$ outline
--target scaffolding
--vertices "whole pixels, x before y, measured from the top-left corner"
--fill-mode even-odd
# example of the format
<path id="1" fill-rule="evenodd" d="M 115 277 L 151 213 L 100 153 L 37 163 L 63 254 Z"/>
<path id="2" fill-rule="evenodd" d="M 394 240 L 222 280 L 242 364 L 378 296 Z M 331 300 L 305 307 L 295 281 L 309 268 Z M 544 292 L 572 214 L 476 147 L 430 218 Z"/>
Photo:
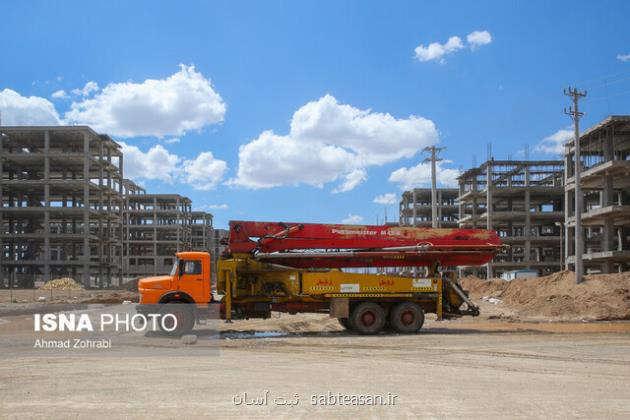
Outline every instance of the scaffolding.
<path id="1" fill-rule="evenodd" d="M 120 281 L 123 251 L 122 246 L 122 201 L 123 157 L 119 145 L 106 135 L 99 135 L 87 126 L 57 127 L 25 127 L 0 127 L 0 194 L 2 201 L 0 208 L 0 287 L 33 287 L 38 282 L 66 276 L 81 280 L 85 287 L 106 287 Z"/>
<path id="2" fill-rule="evenodd" d="M 564 218 L 563 162 L 559 160 L 525 161 L 491 159 L 480 166 L 464 172 L 459 178 L 459 228 L 483 228 L 496 230 L 504 242 L 511 247 L 495 257 L 494 261 L 484 268 L 462 267 L 462 272 L 490 278 L 508 271 L 526 269 L 537 271 L 539 275 L 545 275 L 561 269 L 561 231 Z"/>
<path id="3" fill-rule="evenodd" d="M 607 273 L 630 270 L 630 116 L 610 116 L 584 132 L 580 137 L 582 204 L 582 222 L 584 243 L 583 264 L 587 273 Z M 565 193 L 567 237 L 566 246 L 567 263 L 573 266 L 575 262 L 575 148 L 575 143 L 572 139 L 567 145 L 565 159 L 567 174 Z"/>

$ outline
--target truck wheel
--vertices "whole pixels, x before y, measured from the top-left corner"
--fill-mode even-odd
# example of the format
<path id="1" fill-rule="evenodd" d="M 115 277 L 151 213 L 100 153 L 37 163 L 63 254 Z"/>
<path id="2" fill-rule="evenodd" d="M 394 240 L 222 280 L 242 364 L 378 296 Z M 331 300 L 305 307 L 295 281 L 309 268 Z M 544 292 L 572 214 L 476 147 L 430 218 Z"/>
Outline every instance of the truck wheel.
<path id="1" fill-rule="evenodd" d="M 420 306 L 411 302 L 403 302 L 396 305 L 391 312 L 389 322 L 392 327 L 396 332 L 408 334 L 417 332 L 422 326 L 424 322 L 424 312 Z"/>
<path id="2" fill-rule="evenodd" d="M 165 334 L 173 336 L 180 336 L 188 333 L 193 329 L 195 321 L 195 317 L 193 305 L 178 301 L 165 303 L 161 309 L 162 318 L 159 323 L 160 328 Z M 174 315 L 170 316 L 165 317 L 165 315 Z"/>
<path id="3" fill-rule="evenodd" d="M 353 311 L 351 317 L 351 324 L 354 330 L 362 334 L 374 334 L 380 332 L 383 328 L 385 324 L 385 312 L 381 306 L 373 302 L 361 302 Z"/>
<path id="4" fill-rule="evenodd" d="M 345 329 L 351 331 L 355 330 L 354 329 L 349 318 L 338 318 L 338 320 L 341 326 Z"/>

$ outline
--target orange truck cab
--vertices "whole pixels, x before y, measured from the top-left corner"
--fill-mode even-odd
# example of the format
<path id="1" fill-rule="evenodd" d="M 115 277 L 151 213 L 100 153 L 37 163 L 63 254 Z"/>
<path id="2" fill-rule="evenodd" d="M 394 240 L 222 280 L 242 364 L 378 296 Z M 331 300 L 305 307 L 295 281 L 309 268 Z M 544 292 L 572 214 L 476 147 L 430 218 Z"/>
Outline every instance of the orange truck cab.
<path id="1" fill-rule="evenodd" d="M 211 281 L 211 261 L 210 254 L 205 252 L 178 252 L 172 268 L 168 275 L 148 277 L 140 279 L 138 283 L 138 291 L 140 295 L 140 301 L 136 308 L 137 312 L 146 315 L 151 314 L 172 315 L 176 318 L 176 323 L 165 317 L 164 324 L 159 324 L 163 331 L 169 334 L 177 335 L 191 331 L 201 314 L 208 314 L 211 303 L 215 303 L 212 298 Z"/>
<path id="2" fill-rule="evenodd" d="M 139 280 L 138 289 L 141 299 L 140 304 L 145 305 L 177 302 L 201 304 L 209 304 L 212 300 L 212 295 L 210 278 L 211 264 L 210 254 L 205 252 L 179 252 L 169 275 L 149 277 Z"/>

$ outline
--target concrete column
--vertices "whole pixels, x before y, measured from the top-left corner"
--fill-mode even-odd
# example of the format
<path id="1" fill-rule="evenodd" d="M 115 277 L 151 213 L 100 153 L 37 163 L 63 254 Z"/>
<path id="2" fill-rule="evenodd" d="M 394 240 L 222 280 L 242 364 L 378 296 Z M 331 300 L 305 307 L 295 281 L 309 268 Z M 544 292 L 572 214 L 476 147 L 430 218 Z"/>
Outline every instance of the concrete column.
<path id="1" fill-rule="evenodd" d="M 417 212 L 416 208 L 417 198 L 415 189 L 413 189 L 412 192 L 412 226 L 414 226 L 414 228 L 417 224 Z"/>
<path id="2" fill-rule="evenodd" d="M 493 229 L 493 216 L 492 207 L 493 203 L 492 198 L 492 179 L 493 159 L 491 159 L 487 162 L 486 173 L 486 212 L 487 218 L 486 227 L 489 231 Z M 488 279 L 493 277 L 493 268 L 491 262 L 487 264 L 487 277 Z"/>
<path id="3" fill-rule="evenodd" d="M 153 259 L 154 261 L 153 274 L 157 276 L 158 266 L 157 268 L 158 261 L 157 254 L 158 250 L 157 245 L 157 220 L 158 222 L 157 213 L 157 197 L 153 197 L 153 227 L 154 225 L 153 232 Z"/>
<path id="4" fill-rule="evenodd" d="M 98 234 L 99 238 L 98 247 L 98 288 L 104 288 L 103 275 L 104 255 L 105 237 L 103 229 L 103 218 L 104 214 L 103 209 L 103 193 L 102 189 L 104 185 L 103 173 L 104 155 L 104 149 L 103 140 L 99 138 L 99 178 L 98 185 L 99 183 L 98 200 Z"/>
<path id="5" fill-rule="evenodd" d="M 459 200 L 458 205 L 458 217 L 460 221 L 461 221 L 464 216 L 464 204 L 463 200 Z M 463 179 L 459 181 L 459 197 L 463 196 L 465 192 L 465 186 L 464 181 Z"/>
<path id="6" fill-rule="evenodd" d="M 613 250 L 613 243 L 615 239 L 615 227 L 612 218 L 607 218 L 604 222 L 602 235 L 601 246 L 601 251 L 609 251 Z M 613 176 L 605 176 L 603 188 L 601 192 L 602 202 L 602 206 L 609 206 L 614 204 L 613 196 L 614 192 L 613 187 Z"/>
<path id="7" fill-rule="evenodd" d="M 125 244 L 125 240 L 129 240 L 128 223 L 125 216 L 125 209 L 128 208 L 128 203 L 127 199 L 123 194 L 123 183 L 124 179 L 123 166 L 123 156 L 121 152 L 119 156 L 119 179 L 118 190 L 120 206 L 119 212 L 120 220 L 119 230 L 120 240 L 119 263 L 120 270 L 119 271 L 119 285 L 123 285 L 124 271 L 124 257 L 125 251 L 129 247 Z M 110 163 L 111 161 L 111 154 L 110 156 Z"/>
<path id="8" fill-rule="evenodd" d="M 83 259 L 83 283 L 85 287 L 90 287 L 90 238 L 89 240 L 90 230 L 89 226 L 90 220 L 89 208 L 90 180 L 90 139 L 89 134 L 84 134 L 84 156 L 83 177 L 84 175 L 83 190 Z"/>
<path id="9" fill-rule="evenodd" d="M 524 249 L 525 255 L 525 260 L 528 264 L 526 266 L 528 269 L 532 267 L 529 263 L 531 260 L 531 217 L 530 208 L 531 204 L 530 195 L 530 191 L 528 188 L 524 193 L 525 221 L 524 232 L 523 232 L 525 239 Z"/>
<path id="10" fill-rule="evenodd" d="M 4 156 L 4 136 L 0 131 L 0 286 L 4 286 L 4 277 L 3 267 L 4 251 L 3 236 L 5 235 L 4 222 L 3 218 L 4 216 L 3 212 L 4 206 L 4 192 L 3 188 L 4 170 L 3 164 Z"/>
<path id="11" fill-rule="evenodd" d="M 180 216 L 181 211 L 180 204 L 180 199 L 179 196 L 176 200 L 176 248 L 179 253 L 180 249 L 180 230 L 183 226 L 183 221 Z"/>
<path id="12" fill-rule="evenodd" d="M 613 128 L 609 128 L 606 132 L 604 143 L 603 151 L 604 157 L 604 161 L 610 161 L 615 160 L 614 151 L 614 135 Z"/>
<path id="13" fill-rule="evenodd" d="M 437 194 L 437 220 L 438 218 L 437 227 L 441 228 L 443 223 L 442 222 L 443 199 L 442 195 L 442 191 L 438 191 Z"/>
<path id="14" fill-rule="evenodd" d="M 407 225 L 409 224 L 408 220 L 408 216 L 405 215 L 405 204 L 407 201 L 404 194 L 403 195 L 401 199 L 399 204 L 398 202 L 398 222 L 402 225 Z"/>
<path id="15" fill-rule="evenodd" d="M 50 264 L 51 260 L 50 249 L 50 175 L 50 132 L 45 130 L 44 137 L 44 207 L 45 205 L 44 214 L 44 266 L 43 281 L 45 282 L 51 280 Z"/>

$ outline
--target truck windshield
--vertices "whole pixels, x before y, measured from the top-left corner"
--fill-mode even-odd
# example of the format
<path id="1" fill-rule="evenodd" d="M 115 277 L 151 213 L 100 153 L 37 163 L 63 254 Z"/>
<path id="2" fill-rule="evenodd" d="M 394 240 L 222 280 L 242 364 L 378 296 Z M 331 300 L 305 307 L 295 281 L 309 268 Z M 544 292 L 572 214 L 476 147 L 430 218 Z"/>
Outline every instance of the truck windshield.
<path id="1" fill-rule="evenodd" d="M 170 272 L 170 276 L 174 276 L 176 275 L 179 263 L 179 259 L 176 259 Z"/>

